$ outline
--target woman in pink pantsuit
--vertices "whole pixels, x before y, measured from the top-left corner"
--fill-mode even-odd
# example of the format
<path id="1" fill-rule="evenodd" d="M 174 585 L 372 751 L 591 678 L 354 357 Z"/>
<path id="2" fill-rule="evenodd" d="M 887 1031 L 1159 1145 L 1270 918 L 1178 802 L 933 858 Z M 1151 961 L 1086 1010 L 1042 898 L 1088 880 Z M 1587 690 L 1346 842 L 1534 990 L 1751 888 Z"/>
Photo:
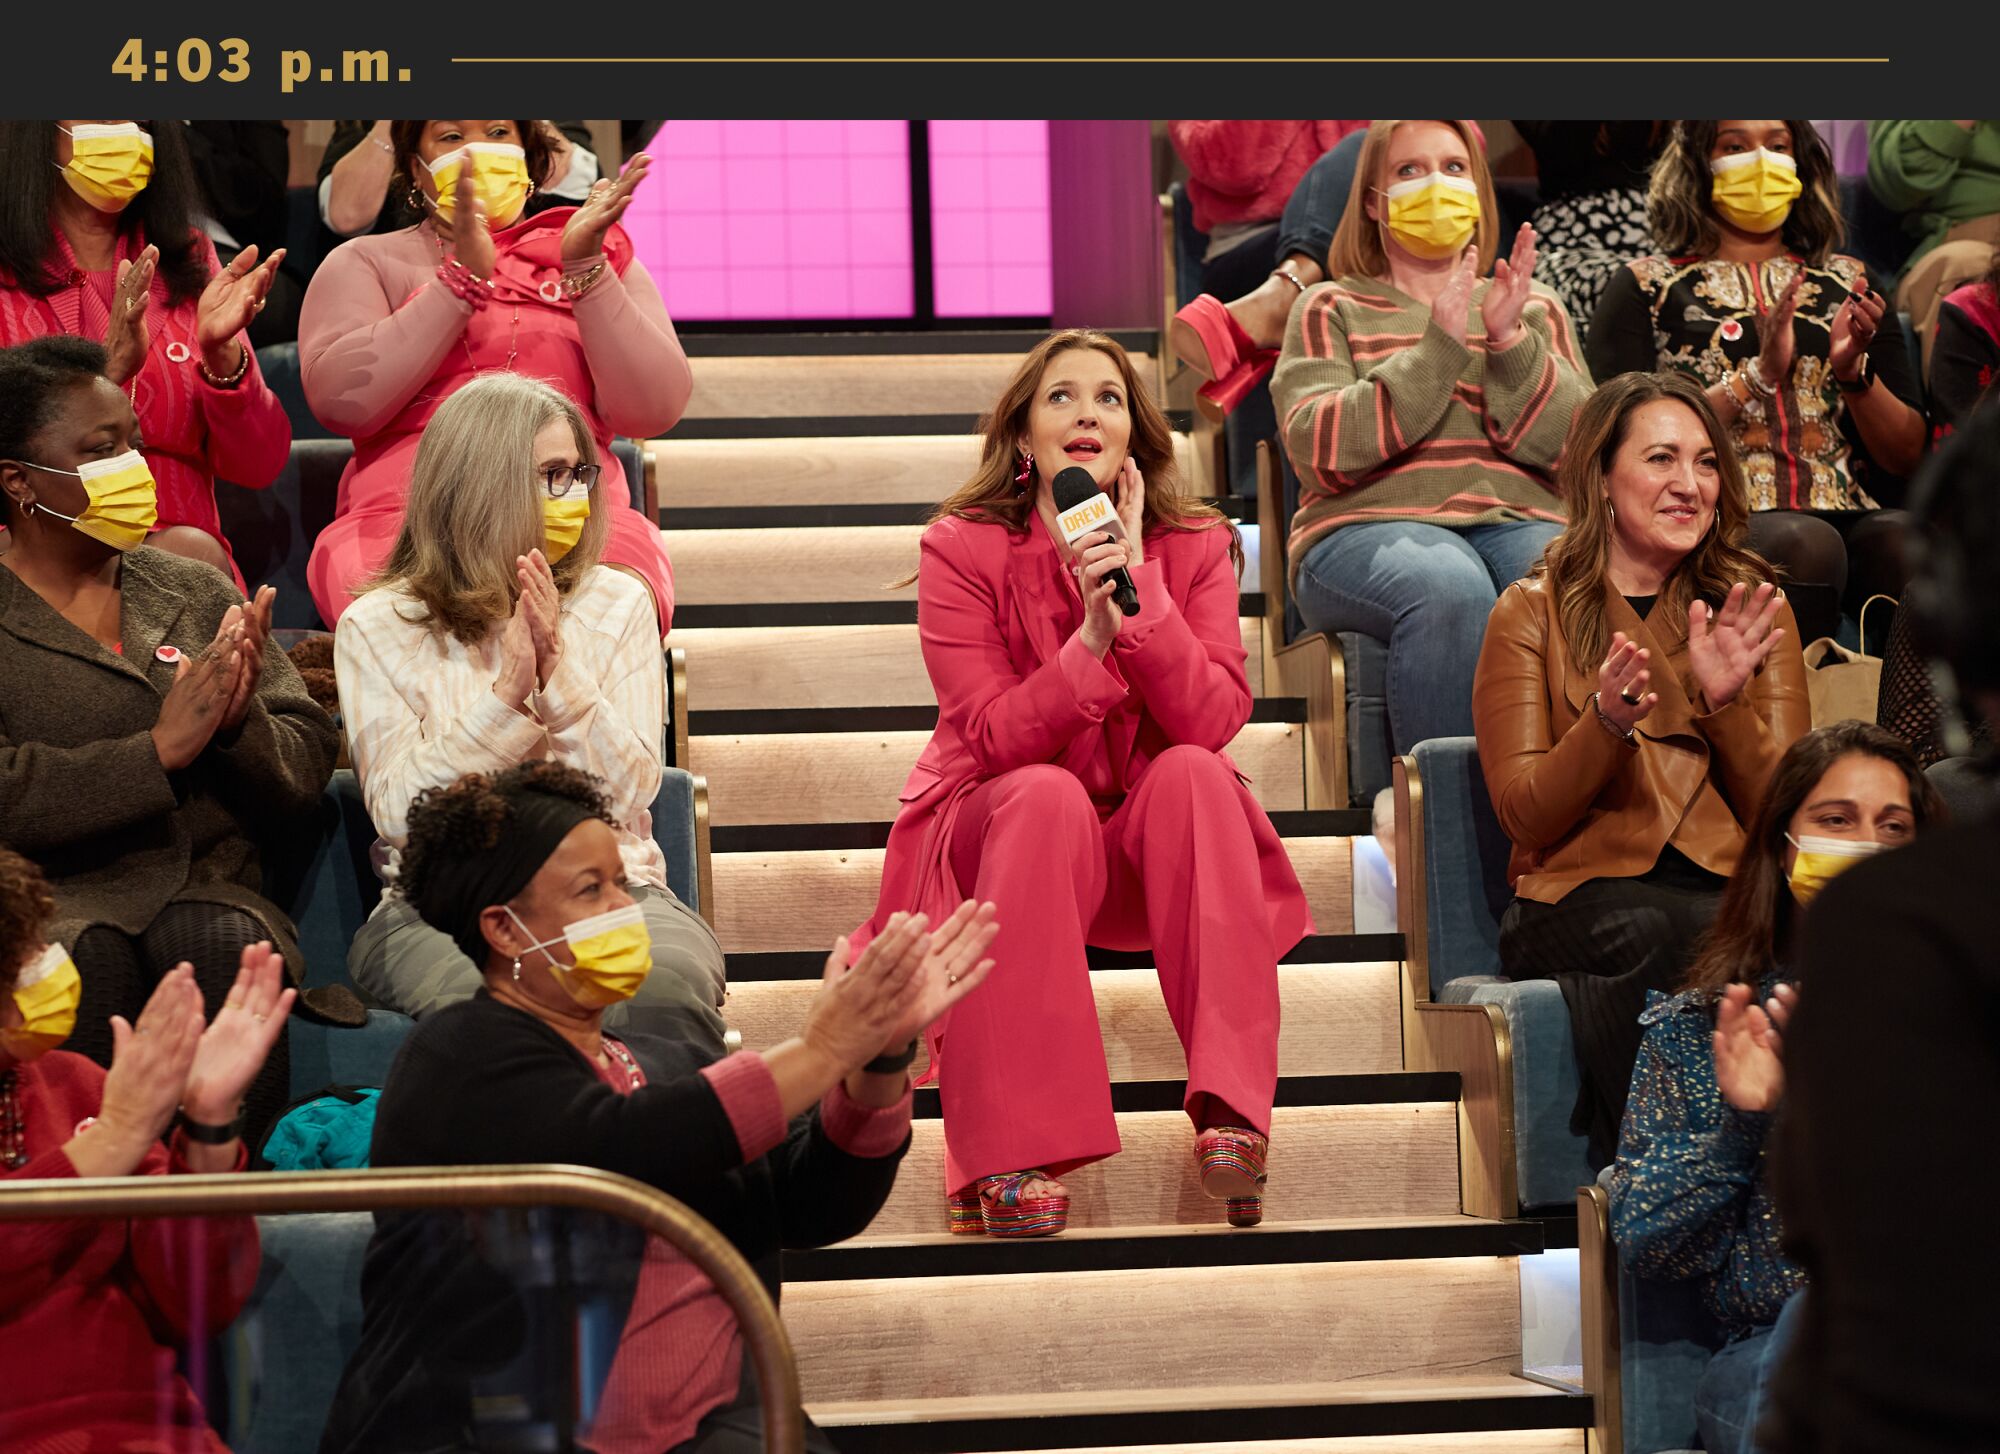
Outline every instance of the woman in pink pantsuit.
<path id="1" fill-rule="evenodd" d="M 992 414 L 979 473 L 944 504 L 923 538 L 918 581 L 921 644 L 940 707 L 938 727 L 904 788 L 870 935 L 899 908 L 946 912 L 968 893 L 1000 905 L 996 965 L 984 993 L 962 1002 L 929 1035 L 943 1103 L 952 1231 L 1030 1236 L 1062 1230 L 1069 1205 L 1059 1175 L 1120 1149 L 1084 945 L 1153 951 L 1168 1009 L 1190 1061 L 1186 1097 L 1203 1184 L 1241 1226 L 1258 1220 L 1276 1075 L 1277 957 L 1312 930 L 1308 907 L 1279 837 L 1223 751 L 1251 712 L 1238 617 L 1237 542 L 1226 521 L 1178 494 L 1169 428 L 1116 342 L 1093 331 L 1058 332 L 1031 352 Z M 1063 545 L 1050 484 L 1068 466 L 1085 467 L 1116 504 L 1128 544 L 1096 533 Z M 1142 609 L 1126 618 L 1112 602 L 1108 571 L 1128 565 Z"/>
<path id="2" fill-rule="evenodd" d="M 355 440 L 355 455 L 340 483 L 336 517 L 314 542 L 307 577 L 321 616 L 331 627 L 387 556 L 400 530 L 411 469 L 424 426 L 445 398 L 481 371 L 507 370 L 548 381 L 578 404 L 590 425 L 603 466 L 601 499 L 614 503 L 602 560 L 648 585 L 663 636 L 672 622 L 672 573 L 658 526 L 629 505 L 629 489 L 610 443 L 614 434 L 649 438 L 678 422 L 692 389 L 692 375 L 658 290 L 617 222 L 650 165 L 641 152 L 616 181 L 600 180 L 583 206 L 546 209 L 522 221 L 529 177 L 546 178 L 551 154 L 544 123 L 536 121 L 399 121 L 390 128 L 398 177 L 428 214 L 419 226 L 344 242 L 316 271 L 302 307 L 299 345 L 303 385 L 313 412 L 329 429 Z"/>

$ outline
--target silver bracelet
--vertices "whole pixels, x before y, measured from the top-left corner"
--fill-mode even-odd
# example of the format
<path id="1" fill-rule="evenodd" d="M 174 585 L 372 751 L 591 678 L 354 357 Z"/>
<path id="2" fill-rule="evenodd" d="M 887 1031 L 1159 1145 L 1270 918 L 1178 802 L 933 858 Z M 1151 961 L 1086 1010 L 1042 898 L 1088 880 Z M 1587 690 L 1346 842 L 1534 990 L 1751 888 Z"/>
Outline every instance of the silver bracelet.
<path id="1" fill-rule="evenodd" d="M 1291 282 L 1301 295 L 1306 291 L 1306 285 L 1287 267 L 1281 267 L 1273 270 L 1273 275 L 1281 277 Z"/>
<path id="2" fill-rule="evenodd" d="M 1599 691 L 1592 691 L 1587 700 L 1603 728 L 1627 746 L 1637 746 L 1635 729 L 1621 729 L 1602 709 Z"/>

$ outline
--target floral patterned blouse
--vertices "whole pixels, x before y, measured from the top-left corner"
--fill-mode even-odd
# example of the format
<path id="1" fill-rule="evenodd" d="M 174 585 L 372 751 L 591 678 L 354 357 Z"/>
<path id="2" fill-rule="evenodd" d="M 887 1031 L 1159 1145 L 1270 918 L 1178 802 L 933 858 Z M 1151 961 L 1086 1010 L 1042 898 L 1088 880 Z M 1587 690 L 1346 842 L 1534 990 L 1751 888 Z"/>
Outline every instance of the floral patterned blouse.
<path id="1" fill-rule="evenodd" d="M 1708 388 L 1758 354 L 1758 314 L 1776 305 L 1800 268 L 1806 275 L 1794 316 L 1795 358 L 1790 377 L 1771 401 L 1753 396 L 1729 427 L 1746 474 L 1752 509 L 1851 511 L 1880 508 L 1878 492 L 1898 499 L 1903 482 L 1873 466 L 1853 426 L 1829 365 L 1832 322 L 1840 306 L 1868 275 L 1863 262 L 1836 254 L 1822 266 L 1808 266 L 1798 256 L 1786 255 L 1756 264 L 1651 256 L 1634 261 L 1605 290 L 1589 329 L 1586 356 L 1593 377 L 1601 382 L 1626 371 L 1680 370 Z M 1886 314 L 1867 352 L 1874 371 L 1895 396 L 1921 411 L 1921 399 L 1900 321 L 1893 311 Z"/>
<path id="2" fill-rule="evenodd" d="M 1663 1280 L 1700 1279 L 1703 1305 L 1723 1325 L 1732 1341 L 1773 1324 L 1787 1299 L 1804 1284 L 1804 1272 L 1780 1251 L 1780 1224 L 1765 1173 L 1765 1143 L 1772 1116 L 1739 1112 L 1723 1099 L 1716 1079 L 1712 1049 L 1716 994 L 1692 990 L 1670 997 L 1652 991 L 1640 1023 L 1646 1027 L 1609 1183 L 1611 1231 L 1623 1264 L 1641 1277 Z M 1778 981 L 1770 977 L 1758 987 L 1758 1003 L 1769 997 Z"/>

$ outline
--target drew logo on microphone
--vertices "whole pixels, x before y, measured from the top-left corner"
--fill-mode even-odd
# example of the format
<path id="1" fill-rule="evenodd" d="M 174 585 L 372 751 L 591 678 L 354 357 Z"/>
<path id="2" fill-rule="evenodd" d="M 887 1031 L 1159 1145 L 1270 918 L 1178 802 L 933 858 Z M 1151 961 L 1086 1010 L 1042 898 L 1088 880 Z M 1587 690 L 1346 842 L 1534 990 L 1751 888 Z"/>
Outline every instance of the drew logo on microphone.
<path id="1" fill-rule="evenodd" d="M 1106 496 L 1100 492 L 1074 508 L 1059 514 L 1059 524 L 1066 541 L 1073 541 L 1110 515 L 1110 505 Z"/>

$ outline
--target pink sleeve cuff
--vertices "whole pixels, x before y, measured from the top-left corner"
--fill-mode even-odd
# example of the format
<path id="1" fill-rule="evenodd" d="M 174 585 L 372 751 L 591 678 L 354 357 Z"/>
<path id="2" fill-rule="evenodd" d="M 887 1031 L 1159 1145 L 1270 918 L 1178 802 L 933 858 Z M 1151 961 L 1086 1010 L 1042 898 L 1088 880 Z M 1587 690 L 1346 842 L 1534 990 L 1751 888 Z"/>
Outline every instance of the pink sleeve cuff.
<path id="1" fill-rule="evenodd" d="M 888 1107 L 872 1108 L 861 1105 L 849 1096 L 843 1084 L 836 1084 L 824 1097 L 819 1107 L 821 1124 L 829 1140 L 840 1150 L 854 1157 L 876 1159 L 892 1155 L 909 1135 L 914 1093 L 907 1087 L 899 1101 Z"/>
<path id="2" fill-rule="evenodd" d="M 1134 616 L 1127 618 L 1119 633 L 1113 640 L 1112 654 L 1137 650 L 1164 620 L 1177 613 L 1177 605 L 1164 579 L 1158 560 L 1147 560 L 1130 571 L 1140 603 L 1140 611 Z"/>
<path id="3" fill-rule="evenodd" d="M 744 1050 L 704 1067 L 701 1074 L 706 1077 L 729 1119 L 745 1163 L 756 1160 L 783 1143 L 787 1127 L 776 1083 L 761 1054 Z"/>
<path id="4" fill-rule="evenodd" d="M 1121 675 L 1110 664 L 1110 651 L 1102 659 L 1091 652 L 1079 633 L 1071 636 L 1060 649 L 1057 659 L 1061 673 L 1080 711 L 1090 720 L 1099 721 L 1126 698 L 1129 690 Z"/>

